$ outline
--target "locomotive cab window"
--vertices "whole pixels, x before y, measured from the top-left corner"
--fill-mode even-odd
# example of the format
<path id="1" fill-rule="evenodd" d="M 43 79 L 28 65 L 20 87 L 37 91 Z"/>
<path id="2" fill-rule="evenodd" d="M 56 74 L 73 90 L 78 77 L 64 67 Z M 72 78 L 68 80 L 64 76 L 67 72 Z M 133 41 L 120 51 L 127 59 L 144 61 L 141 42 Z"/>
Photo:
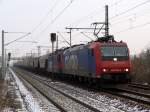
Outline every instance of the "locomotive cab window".
<path id="1" fill-rule="evenodd" d="M 114 56 L 114 52 L 113 47 L 103 47 L 101 48 L 102 56 Z"/>
<path id="2" fill-rule="evenodd" d="M 127 47 L 114 47 L 115 55 L 116 56 L 128 56 L 128 51 Z"/>
<path id="3" fill-rule="evenodd" d="M 127 60 L 128 58 L 128 48 L 125 46 L 102 46 L 100 50 L 101 51 L 101 55 L 103 60 L 113 60 L 113 58 L 117 58 L 119 60 Z"/>

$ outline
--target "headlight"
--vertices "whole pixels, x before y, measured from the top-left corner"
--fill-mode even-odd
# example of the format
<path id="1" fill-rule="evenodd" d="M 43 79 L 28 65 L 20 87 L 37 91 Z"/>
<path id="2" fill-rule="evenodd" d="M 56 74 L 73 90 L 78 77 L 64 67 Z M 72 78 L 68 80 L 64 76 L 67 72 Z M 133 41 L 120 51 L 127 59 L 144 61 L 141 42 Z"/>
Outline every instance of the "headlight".
<path id="1" fill-rule="evenodd" d="M 126 68 L 125 71 L 128 72 L 130 70 Z"/>
<path id="2" fill-rule="evenodd" d="M 104 72 L 108 72 L 110 70 L 106 68 L 103 68 L 102 71 Z"/>
<path id="3" fill-rule="evenodd" d="M 106 72 L 106 69 L 102 69 L 103 72 Z"/>

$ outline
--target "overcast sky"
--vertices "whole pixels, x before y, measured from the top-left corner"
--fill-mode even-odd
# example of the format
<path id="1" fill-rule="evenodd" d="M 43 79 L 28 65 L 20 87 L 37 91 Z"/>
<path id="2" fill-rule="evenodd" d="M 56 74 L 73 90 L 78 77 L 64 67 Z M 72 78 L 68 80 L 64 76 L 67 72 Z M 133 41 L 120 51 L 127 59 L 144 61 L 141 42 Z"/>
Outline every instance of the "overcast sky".
<path id="1" fill-rule="evenodd" d="M 65 38 L 65 39 L 69 41 L 69 36 L 66 32 L 69 31 L 64 28 L 66 27 L 92 27 L 91 23 L 96 22 L 104 22 L 104 13 L 105 15 L 104 8 L 105 4 L 109 5 L 110 30 L 110 34 L 113 34 L 116 40 L 120 41 L 121 40 L 127 42 L 130 49 L 131 54 L 138 54 L 147 47 L 149 47 L 150 41 L 150 0 L 0 0 L 0 30 L 4 29 L 7 32 L 30 32 L 32 34 L 19 41 L 36 41 L 39 43 L 16 42 L 6 46 L 7 51 L 15 53 L 15 55 L 19 56 L 24 55 L 31 52 L 36 53 L 38 45 L 45 46 L 51 46 L 50 40 L 49 33 L 54 32 L 60 32 Z M 81 34 L 82 31 L 78 31 L 74 30 L 72 34 L 72 43 L 74 44 L 85 43 L 90 40 L 90 39 Z M 10 34 L 5 34 L 5 43 L 7 43 L 25 34 L 12 34 L 8 33 Z M 66 43 L 62 42 L 63 40 L 59 34 L 59 47 L 63 47 L 68 45 Z M 96 39 L 91 33 L 87 33 L 93 31 L 85 31 L 85 34 L 91 37 L 93 40 Z M 44 53 L 47 48 L 45 47 L 41 49 Z M 0 41 L 1 43 L 1 38 Z"/>

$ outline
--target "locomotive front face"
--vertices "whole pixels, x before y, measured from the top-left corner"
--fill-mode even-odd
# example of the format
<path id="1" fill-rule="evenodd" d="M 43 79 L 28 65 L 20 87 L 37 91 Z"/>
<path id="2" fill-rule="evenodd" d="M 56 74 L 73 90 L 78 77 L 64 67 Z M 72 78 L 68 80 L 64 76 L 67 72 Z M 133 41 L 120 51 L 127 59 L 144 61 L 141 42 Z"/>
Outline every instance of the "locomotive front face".
<path id="1" fill-rule="evenodd" d="M 97 59 L 97 72 L 99 77 L 104 77 L 106 76 L 111 77 L 115 75 L 120 75 L 120 76 L 124 74 L 126 75 L 130 73 L 131 65 L 130 61 L 129 52 L 127 45 L 124 43 L 120 44 L 122 43 L 117 44 L 119 43 L 115 43 L 111 44 L 107 43 L 106 44 L 100 45 L 99 49 L 99 53 L 96 55 L 99 55 L 99 59 Z"/>

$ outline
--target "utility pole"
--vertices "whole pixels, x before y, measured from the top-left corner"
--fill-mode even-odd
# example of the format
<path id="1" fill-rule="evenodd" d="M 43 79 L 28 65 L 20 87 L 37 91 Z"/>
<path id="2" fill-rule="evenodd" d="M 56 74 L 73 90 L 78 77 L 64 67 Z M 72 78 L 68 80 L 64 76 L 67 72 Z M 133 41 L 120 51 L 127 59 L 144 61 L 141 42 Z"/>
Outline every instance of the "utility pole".
<path id="1" fill-rule="evenodd" d="M 29 35 L 30 34 L 32 33 L 27 33 L 27 34 L 16 39 L 15 40 L 8 43 L 4 44 L 4 34 L 7 33 L 14 33 L 12 34 L 19 33 L 26 33 L 24 32 L 4 32 L 4 30 L 2 30 L 2 62 L 1 75 L 0 77 L 3 81 L 4 80 L 6 71 L 5 60 L 5 52 L 4 54 L 5 50 L 5 46 L 6 46 L 14 42 L 16 42 L 16 41 L 21 39 Z"/>
<path id="2" fill-rule="evenodd" d="M 4 52 L 5 54 L 4 54 L 4 59 L 6 59 L 4 60 L 4 74 L 6 74 L 6 68 L 7 68 L 7 54 L 6 54 L 6 49 L 4 49 Z M 5 76 L 5 75 L 4 75 Z"/>
<path id="3" fill-rule="evenodd" d="M 67 27 L 65 28 L 70 30 L 69 31 L 68 33 L 70 34 L 70 48 L 72 44 L 72 29 L 74 28 L 69 28 Z"/>
<path id="4" fill-rule="evenodd" d="M 72 29 L 70 27 L 70 33 L 69 31 L 70 35 L 70 48 L 72 44 L 72 37 L 71 32 L 72 34 Z"/>
<path id="5" fill-rule="evenodd" d="M 56 50 L 58 50 L 58 34 L 56 37 Z"/>
<path id="6" fill-rule="evenodd" d="M 41 46 L 37 46 L 38 50 L 38 57 L 40 57 L 41 53 Z"/>
<path id="7" fill-rule="evenodd" d="M 2 63 L 1 74 L 1 78 L 3 81 L 5 74 L 5 67 L 4 69 L 5 64 L 4 66 L 5 63 L 4 60 L 5 62 L 4 55 L 4 30 L 2 30 Z"/>
<path id="8" fill-rule="evenodd" d="M 109 21 L 108 18 L 109 20 L 108 15 L 108 5 L 106 5 L 105 8 L 105 37 L 108 37 L 109 35 Z"/>

